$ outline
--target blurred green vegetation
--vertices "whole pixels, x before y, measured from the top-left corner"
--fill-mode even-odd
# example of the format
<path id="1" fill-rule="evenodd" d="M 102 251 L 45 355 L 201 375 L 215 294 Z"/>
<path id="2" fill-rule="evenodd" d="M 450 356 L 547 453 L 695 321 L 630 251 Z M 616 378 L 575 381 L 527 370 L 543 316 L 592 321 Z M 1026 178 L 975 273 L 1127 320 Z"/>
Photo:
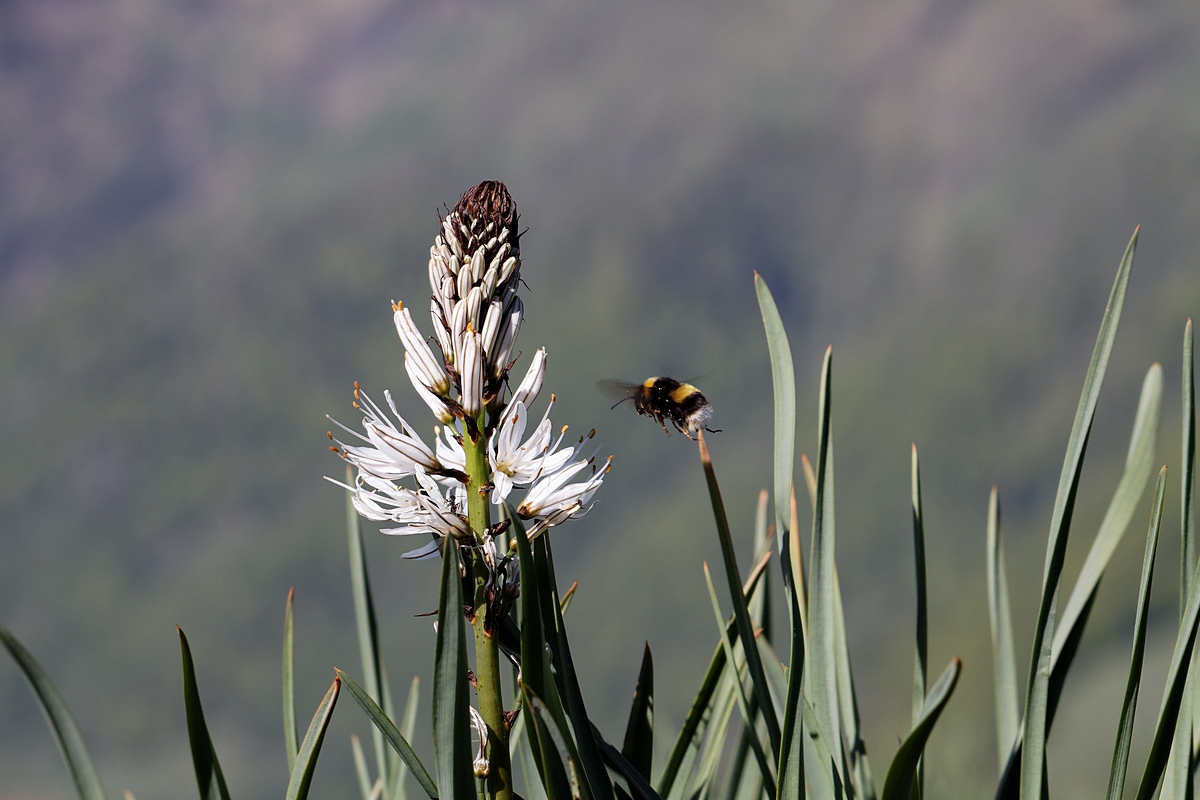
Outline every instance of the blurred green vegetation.
<path id="1" fill-rule="evenodd" d="M 913 588 L 908 502 L 909 442 L 921 447 L 930 584 L 930 663 L 963 656 L 964 678 L 929 746 L 930 797 L 984 795 L 994 773 L 983 542 L 988 487 L 1000 485 L 1020 659 L 1028 650 L 1057 471 L 1109 281 L 1135 223 L 1144 227 L 1124 318 L 1092 435 L 1066 575 L 1071 581 L 1118 477 L 1144 369 L 1161 360 L 1166 380 L 1159 462 L 1178 465 L 1179 343 L 1184 319 L 1200 311 L 1200 22 L 1183 0 L 1041 6 L 1012 3 L 618 3 L 204 0 L 173 4 L 17 0 L 0 5 L 0 507 L 0 618 L 33 650 L 71 703 L 110 789 L 173 797 L 189 771 L 173 624 L 188 631 L 212 733 L 236 798 L 277 796 L 287 783 L 277 700 L 283 599 L 297 587 L 298 705 L 313 708 L 338 667 L 356 665 L 340 491 L 320 479 L 342 467 L 325 449 L 326 412 L 352 422 L 351 381 L 377 394 L 389 386 L 411 421 L 428 419 L 408 389 L 387 302 L 422 303 L 437 207 L 485 177 L 507 181 L 525 221 L 526 352 L 546 344 L 558 419 L 599 431 L 616 461 L 593 513 L 558 534 L 559 579 L 581 581 L 568 621 L 587 696 L 628 698 L 646 638 L 658 663 L 660 724 L 677 728 L 713 643 L 699 561 L 719 557 L 693 445 L 607 403 L 592 387 L 599 377 L 694 376 L 716 409 L 713 455 L 732 518 L 748 534 L 756 491 L 770 483 L 770 376 L 750 271 L 768 279 L 790 333 L 799 381 L 801 449 L 812 452 L 820 353 L 833 342 L 840 570 L 867 743 L 883 764 L 908 726 Z M 1098 792 L 1119 706 L 1141 553 L 1140 512 L 1102 587 L 1048 753 L 1058 798 Z M 435 599 L 437 570 L 399 560 L 400 544 L 374 535 L 368 542 L 393 688 L 429 669 Z M 68 779 L 17 669 L 0 661 L 0 799 L 65 796 Z M 368 726 L 349 706 L 337 712 L 314 785 L 318 793 L 353 786 L 347 735 Z M 1152 632 L 1144 696 L 1156 697 L 1170 645 Z M 1171 483 L 1161 563 L 1176 563 L 1179 484 Z M 1160 579 L 1152 617 L 1174 629 L 1177 585 Z M 617 732 L 623 711 L 592 707 L 606 732 Z"/>

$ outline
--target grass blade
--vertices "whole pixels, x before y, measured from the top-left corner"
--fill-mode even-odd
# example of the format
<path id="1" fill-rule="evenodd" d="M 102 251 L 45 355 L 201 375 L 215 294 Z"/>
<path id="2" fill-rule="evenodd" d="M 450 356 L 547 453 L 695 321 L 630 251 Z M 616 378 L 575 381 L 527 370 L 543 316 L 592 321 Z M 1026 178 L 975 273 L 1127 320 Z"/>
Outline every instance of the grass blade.
<path id="1" fill-rule="evenodd" d="M 750 712 L 748 699 L 745 694 L 744 687 L 740 680 L 734 680 L 735 697 L 739 710 L 747 724 L 745 730 L 750 734 L 749 745 L 757 760 L 770 796 L 775 796 L 775 784 L 765 752 L 752 727 L 753 716 Z M 722 632 L 722 643 L 726 650 L 726 659 L 728 663 L 734 663 L 734 651 L 728 637 L 724 635 L 723 617 L 716 592 L 707 563 L 704 561 L 703 568 L 718 629 Z M 741 639 L 743 645 L 741 649 L 749 668 L 748 650 L 759 656 L 757 647 L 745 646 L 746 642 L 755 642 L 755 638 L 752 634 Z M 767 690 L 765 674 L 763 680 L 763 688 Z M 771 703 L 768 689 L 766 703 Z"/>
<path id="2" fill-rule="evenodd" d="M 338 677 L 386 740 L 412 772 L 414 777 L 431 800 L 438 800 L 439 791 L 432 778 L 408 742 L 408 737 L 404 736 L 382 709 L 369 695 L 364 688 L 341 670 L 335 670 Z"/>
<path id="3" fill-rule="evenodd" d="M 1153 474 L 1154 454 L 1160 414 L 1163 378 L 1161 366 L 1156 363 L 1151 366 L 1144 379 L 1123 473 L 1060 619 L 1053 649 L 1054 671 L 1065 674 L 1071 659 L 1064 659 L 1069 639 L 1080 634 L 1087 617 L 1083 609 L 1095 592 L 1110 559 L 1136 512 L 1137 506 Z M 1060 692 L 1065 675 L 1054 681 Z"/>
<path id="4" fill-rule="evenodd" d="M 808 647 L 805 666 L 806 689 L 805 696 L 809 698 L 821 730 L 835 746 L 841 742 L 837 696 L 836 635 L 834 590 L 835 552 L 833 465 L 831 402 L 832 346 L 825 353 L 820 384 L 818 437 L 819 445 L 816 470 L 814 515 L 809 587 Z"/>
<path id="5" fill-rule="evenodd" d="M 1130 668 L 1106 794 L 1107 800 L 1121 800 L 1125 782 L 1134 720 L 1141 678 L 1151 591 L 1166 480 L 1165 466 L 1159 473 L 1144 556 L 1135 616 L 1134 640 Z"/>
<path id="6" fill-rule="evenodd" d="M 543 783 L 549 800 L 577 800 L 581 797 L 572 757 L 573 749 L 567 746 L 564 734 L 546 704 L 525 687 L 523 691 L 524 705 L 530 709 L 534 732 L 539 744 L 538 751 L 542 760 L 541 772 L 545 777 Z"/>
<path id="7" fill-rule="evenodd" d="M 916 620 L 912 712 L 912 723 L 916 724 L 924 704 L 927 686 L 927 642 L 928 636 L 925 544 L 918 450 L 914 442 L 911 451 L 911 492 L 917 615 Z M 922 770 L 918 764 L 917 774 L 918 798 L 923 795 Z"/>
<path id="8" fill-rule="evenodd" d="M 352 734 L 351 741 L 352 755 L 362 800 L 372 800 L 373 789 L 368 769 L 359 738 Z"/>
<path id="9" fill-rule="evenodd" d="M 871 770 L 862 733 L 848 645 L 846 638 L 843 606 L 838 575 L 835 569 L 834 579 L 836 666 L 836 680 L 846 743 L 849 747 L 846 773 L 855 797 L 865 800 L 875 800 L 876 794 Z"/>
<path id="10" fill-rule="evenodd" d="M 1100 580 L 1134 513 L 1151 475 L 1161 400 L 1161 367 L 1155 363 L 1148 371 L 1144 381 L 1128 450 L 1125 470 L 1091 546 L 1058 625 L 1058 630 L 1053 642 L 1047 705 L 1047 730 L 1052 726 L 1065 681 L 1090 613 Z M 1008 798 L 1015 794 L 1015 765 L 1021 762 L 1024 734 L 1021 730 L 1003 777 L 997 796 Z"/>
<path id="11" fill-rule="evenodd" d="M 794 450 L 796 432 L 796 402 L 794 366 L 789 343 L 779 312 L 768 287 L 760 275 L 755 271 L 754 283 L 767 340 L 771 366 L 774 401 L 774 488 L 777 535 L 782 549 L 782 538 L 787 534 L 789 517 L 788 500 L 793 482 Z"/>
<path id="12" fill-rule="evenodd" d="M 1181 583 L 1188 591 L 1180 597 L 1191 596 L 1191 576 L 1195 567 L 1196 552 L 1195 487 L 1195 459 L 1196 451 L 1195 418 L 1194 359 L 1193 354 L 1194 340 L 1192 318 L 1186 321 L 1183 348 L 1182 412 L 1181 495 L 1181 532 L 1183 544 L 1182 572 Z"/>
<path id="13" fill-rule="evenodd" d="M 1182 700 L 1200 619 L 1200 591 L 1196 591 L 1196 581 L 1193 579 L 1193 591 L 1188 600 L 1185 616 L 1178 633 L 1154 735 L 1146 765 L 1136 796 L 1137 800 L 1149 800 L 1157 788 L 1168 758 Z"/>
<path id="14" fill-rule="evenodd" d="M 0 641 L 9 652 L 30 686 L 46 719 L 81 800 L 105 800 L 106 796 L 91 758 L 77 725 L 60 693 L 35 658 L 6 627 L 0 624 Z"/>
<path id="15" fill-rule="evenodd" d="M 674 798 L 681 796 L 697 758 L 715 710 L 720 704 L 713 698 L 720 694 L 718 690 L 722 680 L 726 679 L 726 663 L 724 645 L 719 641 L 706 671 L 658 782 L 657 791 L 663 798 Z M 743 593 L 748 596 L 752 594 L 763 574 L 769 559 L 764 557 L 752 572 L 743 586 Z M 737 636 L 736 619 L 726 624 L 726 636 Z M 683 778 L 682 784 L 677 779 L 681 774 Z"/>
<path id="16" fill-rule="evenodd" d="M 414 734 L 416 718 L 419 703 L 420 687 L 419 676 L 413 676 L 400 727 L 400 732 L 405 741 L 411 741 Z M 393 768 L 393 782 L 388 795 L 395 800 L 406 800 L 406 794 L 405 779 L 409 772 L 408 764 L 401 759 L 399 764 Z"/>
<path id="17" fill-rule="evenodd" d="M 190 747 L 201 800 L 229 800 L 229 793 L 205 721 L 200 699 L 190 647 L 182 630 L 177 627 L 180 640 L 183 678 L 184 701 Z"/>
<path id="18" fill-rule="evenodd" d="M 705 474 L 721 546 L 728 585 L 740 637 L 744 643 L 753 641 L 754 633 L 745 596 L 740 592 L 741 580 L 728 523 L 710 455 L 702 431 L 698 436 L 700 456 Z M 757 698 L 769 736 L 772 754 L 778 754 L 780 745 L 780 730 L 778 720 L 772 703 L 757 648 L 745 647 L 747 666 L 754 694 Z"/>
<path id="19" fill-rule="evenodd" d="M 624 781 L 624 791 L 635 800 L 662 800 L 650 784 L 647 776 L 634 764 L 627 759 L 622 752 L 606 741 L 598 728 L 593 723 L 591 727 L 592 733 L 599 746 L 606 765 Z"/>
<path id="20" fill-rule="evenodd" d="M 311 781 L 327 727 L 333 713 L 340 687 L 340 679 L 336 677 L 317 709 L 299 749 L 284 800 L 307 800 Z"/>
<path id="21" fill-rule="evenodd" d="M 621 754 L 647 781 L 651 777 L 653 746 L 653 715 L 654 707 L 653 662 L 648 642 L 645 646 L 643 659 L 625 732 Z"/>
<path id="22" fill-rule="evenodd" d="M 790 668 L 783 696 L 784 704 L 780 747 L 777 763 L 777 800 L 804 800 L 806 794 L 803 746 L 803 727 L 800 703 L 802 697 L 807 636 L 807 603 L 799 532 L 798 511 L 794 486 L 790 488 L 789 505 L 790 529 L 783 541 L 781 552 L 781 567 L 785 574 L 784 587 L 791 622 L 790 639 Z M 807 483 L 812 471 L 808 459 L 802 453 L 801 458 Z M 812 492 L 815 492 L 815 476 L 812 477 Z"/>
<path id="23" fill-rule="evenodd" d="M 353 505 L 351 492 L 346 495 L 346 515 L 348 538 L 350 571 L 357 635 L 363 674 L 363 684 L 373 700 L 382 705 L 383 697 L 380 681 L 382 669 L 376 618 L 371 592 L 359 515 Z M 373 741 L 379 775 L 386 787 L 388 783 L 386 754 L 381 733 L 376 729 L 373 733 Z M 352 469 L 348 464 L 346 470 L 346 485 L 354 486 Z"/>
<path id="24" fill-rule="evenodd" d="M 888 770 L 881 800 L 908 800 L 925 745 L 939 716 L 952 694 L 961 671 L 961 660 L 955 657 L 946 668 L 931 689 L 912 730 L 900 746 Z"/>
<path id="25" fill-rule="evenodd" d="M 1044 766 L 1045 714 L 1048 690 L 1053 618 L 1077 489 L 1094 413 L 1122 310 L 1138 236 L 1135 230 L 1119 267 L 1104 314 L 1071 430 L 1055 500 L 1047 546 L 1040 603 L 1034 635 L 1025 708 L 1024 749 L 1021 761 L 1021 800 L 1041 800 L 1041 774 Z M 1039 674 L 1046 685 L 1044 690 L 1039 682 Z"/>
<path id="26" fill-rule="evenodd" d="M 1007 576 L 1000 519 L 1000 510 L 997 487 L 993 486 L 989 500 L 987 530 L 987 574 L 991 636 L 992 640 L 998 759 L 999 770 L 1003 770 L 1017 738 L 1019 727 L 1017 680 Z"/>
<path id="27" fill-rule="evenodd" d="M 553 652 L 556 660 L 555 673 L 565 706 L 571 729 L 575 732 L 574 744 L 577 749 L 571 753 L 572 760 L 568 765 L 577 764 L 581 767 L 587 795 L 596 800 L 615 800 L 615 792 L 608 776 L 598 744 L 592 734 L 590 722 L 578 680 L 561 610 L 561 603 L 554 580 L 554 571 L 550 535 L 541 535 L 534 546 L 535 560 L 541 554 L 539 569 L 543 578 L 543 584 L 550 592 L 549 613 L 552 617 L 555 628 L 557 645 Z M 559 724 L 565 730 L 568 726 Z"/>
<path id="28" fill-rule="evenodd" d="M 286 603 L 284 627 L 282 677 L 284 733 L 289 775 L 294 768 L 295 760 L 299 745 L 295 713 L 294 684 L 294 586 L 289 591 Z"/>
<path id="29" fill-rule="evenodd" d="M 433 686 L 433 718 L 435 769 L 443 800 L 475 800 L 474 774 L 472 765 L 473 755 L 471 747 L 465 623 L 458 548 L 452 539 L 446 538 L 443 545 L 443 564 L 436 638 Z"/>

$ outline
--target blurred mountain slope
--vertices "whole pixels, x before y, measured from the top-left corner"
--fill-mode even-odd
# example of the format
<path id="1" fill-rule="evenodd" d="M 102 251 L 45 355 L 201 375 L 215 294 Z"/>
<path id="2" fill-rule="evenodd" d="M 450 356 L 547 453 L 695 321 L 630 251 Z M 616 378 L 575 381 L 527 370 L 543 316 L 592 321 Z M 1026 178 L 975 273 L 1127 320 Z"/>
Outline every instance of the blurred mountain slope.
<path id="1" fill-rule="evenodd" d="M 1013 2 L 782 3 L 316 2 L 17 1 L 0 5 L 0 398 L 0 617 L 38 654 L 75 708 L 111 791 L 174 795 L 188 778 L 172 623 L 189 632 L 222 759 L 238 798 L 276 795 L 286 783 L 277 724 L 278 627 L 288 585 L 297 585 L 302 704 L 315 704 L 333 666 L 355 667 L 339 490 L 320 481 L 342 467 L 325 449 L 326 412 L 352 424 L 351 380 L 378 396 L 389 385 L 410 420 L 429 423 L 408 392 L 387 301 L 420 301 L 437 207 L 485 177 L 508 181 L 524 216 L 529 315 L 521 347 L 548 345 L 557 421 L 600 430 L 617 465 L 593 514 L 556 535 L 563 578 L 582 580 L 570 621 L 589 698 L 628 696 L 642 638 L 649 639 L 664 675 L 659 719 L 676 725 L 711 645 L 698 562 L 717 551 L 691 446 L 607 405 L 591 388 L 597 377 L 700 376 L 725 432 L 712 443 L 730 512 L 746 532 L 755 493 L 769 478 L 770 378 L 750 280 L 754 268 L 768 279 L 788 324 L 800 378 L 801 446 L 811 450 L 819 354 L 834 342 L 841 573 L 872 756 L 883 765 L 907 724 L 911 588 L 907 503 L 908 442 L 922 446 L 933 597 L 933 662 L 963 654 L 969 670 L 930 753 L 948 797 L 991 779 L 990 680 L 982 586 L 983 513 L 990 484 L 1001 485 L 1020 635 L 1028 636 L 1054 483 L 1087 359 L 1115 266 L 1135 223 L 1145 224 L 1129 302 L 1099 414 L 1078 514 L 1080 539 L 1095 529 L 1119 470 L 1142 373 L 1157 358 L 1167 370 L 1161 461 L 1177 464 L 1179 331 L 1200 306 L 1198 33 L 1190 4 L 1073 1 L 1035 7 Z M 431 606 L 435 575 L 399 559 L 396 541 L 369 541 L 394 688 L 429 666 L 429 624 L 410 616 Z M 62 796 L 70 788 L 16 670 L 0 666 L 0 797 Z M 1144 516 L 1139 514 L 1097 605 L 1091 657 L 1123 652 Z M 317 780 L 327 789 L 352 785 L 344 737 L 365 724 L 351 707 L 341 711 Z M 1161 578 L 1160 619 L 1174 615 L 1173 581 Z M 598 708 L 611 731 L 624 710 Z M 1084 790 L 1104 776 L 1058 781 Z"/>

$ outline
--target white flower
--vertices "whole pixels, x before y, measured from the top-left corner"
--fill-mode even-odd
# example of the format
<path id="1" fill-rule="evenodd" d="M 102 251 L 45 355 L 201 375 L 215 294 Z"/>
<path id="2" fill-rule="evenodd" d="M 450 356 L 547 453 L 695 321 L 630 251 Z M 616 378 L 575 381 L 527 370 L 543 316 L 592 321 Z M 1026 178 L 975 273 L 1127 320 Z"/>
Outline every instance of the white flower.
<path id="1" fill-rule="evenodd" d="M 435 394 L 444 396 L 449 392 L 451 384 L 441 361 L 437 359 L 417 329 L 408 309 L 397 303 L 394 307 L 394 322 L 400 338 L 406 350 L 406 354 L 411 356 L 412 366 L 423 385 Z"/>
<path id="2" fill-rule="evenodd" d="M 434 479 L 422 472 L 415 473 L 419 488 L 414 490 L 360 470 L 356 477 L 354 486 L 348 486 L 332 479 L 327 479 L 352 491 L 352 503 L 360 515 L 372 521 L 394 523 L 397 527 L 381 529 L 382 533 L 393 535 L 412 535 L 427 534 L 433 536 L 433 541 L 424 547 L 404 554 L 405 558 L 425 558 L 440 550 L 440 541 L 448 536 L 457 539 L 467 539 L 471 535 L 467 519 L 458 511 L 465 507 L 465 495 L 461 485 L 444 495 Z"/>
<path id="3" fill-rule="evenodd" d="M 483 381 L 483 360 L 479 344 L 480 340 L 479 334 L 468 326 L 463 335 L 462 363 L 455 365 L 459 369 L 461 390 L 459 402 L 469 418 L 473 419 L 478 417 L 482 409 Z"/>
<path id="4" fill-rule="evenodd" d="M 592 498 L 610 468 L 612 457 L 607 458 L 601 468 L 596 467 L 593 456 L 583 460 L 569 462 L 555 472 L 541 476 L 531 487 L 516 512 L 521 518 L 538 520 L 527 532 L 530 538 L 570 518 L 583 516 L 590 508 Z M 572 457 L 578 454 L 584 443 L 595 435 L 593 430 L 587 437 L 582 437 L 571 453 Z M 578 473 L 590 467 L 592 473 L 582 481 L 570 482 Z"/>
<path id="5" fill-rule="evenodd" d="M 331 421 L 345 431 L 367 443 L 369 447 L 348 445 L 330 435 L 340 448 L 340 454 L 359 469 L 384 480 L 396 480 L 413 475 L 420 471 L 435 473 L 443 471 L 443 465 L 396 410 L 389 391 L 385 391 L 385 399 L 399 422 L 398 428 L 377 405 L 361 391 L 355 382 L 355 407 L 364 412 L 363 425 L 366 437 L 330 417 Z"/>
<path id="6" fill-rule="evenodd" d="M 504 501 L 514 485 L 528 485 L 542 475 L 557 472 L 573 457 L 574 451 L 570 449 L 555 452 L 563 435 L 551 447 L 552 425 L 548 417 L 555 400 L 553 396 L 542 419 L 527 440 L 522 441 L 527 422 L 527 409 L 520 400 L 511 401 L 488 445 L 489 462 L 492 468 L 492 502 L 497 505 Z"/>
<path id="7" fill-rule="evenodd" d="M 430 408 L 438 420 L 445 424 L 450 423 L 455 418 L 445 402 L 431 391 L 422 381 L 422 377 L 413 366 L 414 361 L 406 351 L 405 356 L 405 368 L 415 389 L 420 397 Z"/>
<path id="8" fill-rule="evenodd" d="M 546 371 L 546 351 L 544 347 L 536 351 L 526 374 L 515 391 L 509 405 L 518 402 L 523 403 L 527 408 L 533 404 L 542 388 Z"/>

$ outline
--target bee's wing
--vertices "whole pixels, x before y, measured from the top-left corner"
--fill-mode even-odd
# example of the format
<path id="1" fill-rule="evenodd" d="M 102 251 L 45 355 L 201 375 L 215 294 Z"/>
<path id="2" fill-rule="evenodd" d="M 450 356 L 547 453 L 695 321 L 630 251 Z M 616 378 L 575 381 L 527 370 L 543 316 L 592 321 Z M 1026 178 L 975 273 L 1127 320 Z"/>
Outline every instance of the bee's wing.
<path id="1" fill-rule="evenodd" d="M 596 384 L 597 389 L 616 404 L 634 398 L 641 387 L 637 384 L 615 379 L 600 380 Z"/>

